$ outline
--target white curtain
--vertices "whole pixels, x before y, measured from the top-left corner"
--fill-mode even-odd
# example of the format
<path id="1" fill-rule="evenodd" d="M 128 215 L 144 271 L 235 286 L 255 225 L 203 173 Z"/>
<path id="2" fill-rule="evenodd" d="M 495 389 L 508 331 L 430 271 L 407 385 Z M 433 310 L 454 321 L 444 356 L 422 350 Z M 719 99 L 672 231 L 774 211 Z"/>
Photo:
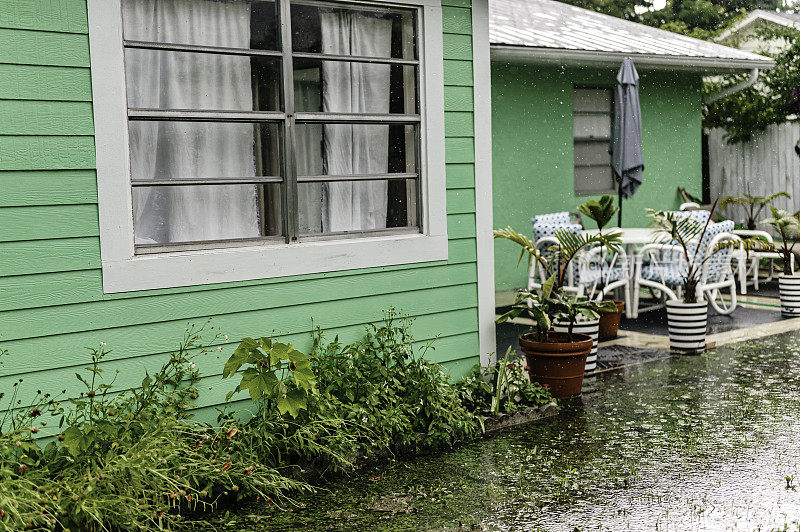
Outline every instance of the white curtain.
<path id="1" fill-rule="evenodd" d="M 323 111 L 349 113 L 389 113 L 390 65 L 328 61 L 323 63 Z M 362 125 L 328 124 L 324 126 L 324 158 L 328 175 L 387 173 L 389 132 L 387 125 Z M 324 232 L 332 232 L 386 228 L 388 188 L 387 181 L 362 182 L 334 182 L 326 184 L 323 191 L 322 223 Z M 338 10 L 321 14 L 322 52 L 328 54 L 385 57 L 391 57 L 391 22 L 388 18 Z"/>
<path id="2" fill-rule="evenodd" d="M 322 126 L 318 124 L 308 124 L 297 127 L 295 132 L 297 175 L 323 175 L 322 134 Z M 307 183 L 298 183 L 298 204 L 299 208 L 298 219 L 299 225 L 298 229 L 300 233 L 313 234 L 318 234 L 322 232 L 322 209 L 323 187 L 320 183 Z M 319 82 L 319 69 L 311 68 L 303 70 L 296 70 L 294 74 L 294 86 L 296 107 L 297 111 L 316 111 L 320 109 L 321 94 Z"/>
<path id="3" fill-rule="evenodd" d="M 253 108 L 249 57 L 138 50 L 126 50 L 126 66 L 129 108 L 248 110 Z M 254 136 L 253 125 L 193 122 L 132 121 L 130 129 L 131 172 L 134 179 L 160 179 L 202 177 L 251 177 L 255 175 Z M 256 187 L 252 185 L 213 185 L 202 186 L 135 188 L 133 192 L 136 243 L 162 243 L 254 237 L 259 235 Z M 123 0 L 125 39 L 247 48 L 250 44 L 250 8 L 248 2 L 207 0 Z"/>

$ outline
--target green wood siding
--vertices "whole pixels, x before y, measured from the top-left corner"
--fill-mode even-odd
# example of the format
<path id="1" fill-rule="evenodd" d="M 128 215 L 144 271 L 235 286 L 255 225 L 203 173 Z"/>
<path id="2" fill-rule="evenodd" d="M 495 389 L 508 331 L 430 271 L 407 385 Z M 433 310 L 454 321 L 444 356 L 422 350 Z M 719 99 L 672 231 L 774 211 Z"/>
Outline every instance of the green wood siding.
<path id="1" fill-rule="evenodd" d="M 574 86 L 614 87 L 616 70 L 562 69 L 492 63 L 493 211 L 495 228 L 509 226 L 530 234 L 530 218 L 536 214 L 561 211 L 577 211 L 576 206 L 591 197 L 574 195 L 572 99 Z M 623 225 L 642 226 L 647 224 L 644 208 L 677 208 L 681 201 L 676 187 L 682 186 L 699 197 L 701 191 L 701 75 L 683 72 L 640 72 L 640 96 L 642 108 L 644 170 L 643 183 L 634 197 L 623 204 Z M 525 287 L 527 276 L 525 265 L 517 266 L 519 252 L 512 243 L 495 241 L 495 286 L 499 292 Z"/>
<path id="2" fill-rule="evenodd" d="M 421 343 L 438 338 L 428 356 L 446 364 L 457 377 L 478 359 L 477 284 L 474 173 L 471 13 L 469 0 L 443 0 L 447 204 L 449 243 L 449 261 L 325 273 L 321 274 L 119 294 L 103 294 L 102 287 L 86 9 L 85 0 L 4 0 L 0 5 L 0 275 L 0 347 L 10 350 L 11 356 L 0 369 L 0 387 L 21 376 L 36 384 L 28 387 L 56 391 L 73 382 L 76 368 L 90 361 L 86 347 L 106 342 L 113 351 L 105 365 L 121 370 L 117 382 L 122 386 L 135 386 L 144 369 L 159 364 L 180 339 L 188 323 L 202 324 L 210 317 L 232 340 L 220 344 L 219 360 L 212 356 L 201 367 L 210 388 L 201 396 L 201 407 L 223 402 L 231 383 L 220 383 L 221 364 L 238 338 L 250 335 L 278 334 L 308 349 L 312 322 L 347 342 L 361 336 L 365 324 L 379 320 L 384 309 L 393 307 L 413 315 L 416 340 Z"/>

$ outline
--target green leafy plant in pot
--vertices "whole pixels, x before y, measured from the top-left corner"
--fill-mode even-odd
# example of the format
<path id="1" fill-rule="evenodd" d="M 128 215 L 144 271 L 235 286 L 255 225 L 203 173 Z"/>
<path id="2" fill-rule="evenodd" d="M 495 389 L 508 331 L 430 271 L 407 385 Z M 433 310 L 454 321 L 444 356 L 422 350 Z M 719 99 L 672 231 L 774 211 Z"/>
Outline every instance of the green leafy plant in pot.
<path id="1" fill-rule="evenodd" d="M 590 200 L 578 206 L 579 211 L 584 215 L 595 222 L 600 236 L 603 236 L 603 230 L 619 209 L 615 207 L 613 195 L 604 195 L 598 200 Z M 603 301 L 611 301 L 614 305 L 614 311 L 601 311 L 599 321 L 599 339 L 606 339 L 617 337 L 622 313 L 625 308 L 625 302 L 612 299 Z M 607 248 L 600 246 L 597 255 L 599 259 L 600 277 L 596 288 L 599 298 L 604 298 L 609 284 L 609 275 L 611 267 L 605 260 Z M 628 268 L 627 263 L 623 262 L 619 267 Z M 625 254 L 619 254 L 620 259 L 624 260 Z"/>
<path id="2" fill-rule="evenodd" d="M 720 282 L 727 258 L 719 253 L 731 253 L 734 248 L 751 248 L 755 241 L 751 239 L 741 239 L 729 233 L 714 234 L 720 229 L 709 230 L 715 207 L 715 202 L 705 223 L 701 223 L 689 217 L 685 217 L 676 212 L 646 209 L 658 231 L 657 243 L 646 245 L 641 252 L 641 256 L 650 256 L 652 268 L 673 268 L 680 278 L 681 298 L 665 285 L 657 288 L 670 296 L 666 302 L 670 343 L 672 351 L 688 354 L 696 354 L 704 351 L 707 328 L 708 302 L 704 294 L 709 293 L 714 297 L 722 298 L 722 284 L 731 287 L 731 302 L 727 309 L 715 307 L 719 310 L 731 311 L 735 305 L 735 283 L 731 278 Z M 669 277 L 664 269 L 662 276 Z M 661 255 L 652 255 L 655 250 Z M 711 241 L 706 243 L 707 236 Z"/>
<path id="3" fill-rule="evenodd" d="M 800 221 L 797 214 L 793 215 L 786 211 L 770 206 L 771 217 L 765 219 L 761 223 L 770 227 L 781 237 L 778 243 L 768 242 L 760 240 L 754 242 L 754 247 L 760 250 L 766 250 L 779 253 L 783 256 L 782 272 L 779 276 L 779 290 L 782 316 L 791 317 L 800 316 L 800 275 L 794 274 L 794 248 L 800 240 Z"/>
<path id="4" fill-rule="evenodd" d="M 719 202 L 719 208 L 728 214 L 733 215 L 734 207 L 738 207 L 744 214 L 744 225 L 747 230 L 755 230 L 760 216 L 765 207 L 772 209 L 772 203 L 778 198 L 782 197 L 790 199 L 791 197 L 787 192 L 779 192 L 768 196 L 755 196 L 748 194 L 743 194 L 740 196 L 729 196 L 722 198 Z"/>
<path id="5" fill-rule="evenodd" d="M 533 327 L 519 338 L 520 348 L 526 356 L 531 381 L 539 383 L 550 388 L 553 397 L 564 398 L 580 394 L 587 357 L 593 346 L 593 341 L 590 336 L 573 332 L 579 317 L 598 320 L 600 311 L 611 310 L 615 305 L 567 293 L 564 288 L 564 278 L 573 261 L 580 252 L 592 246 L 603 245 L 613 249 L 619 249 L 619 234 L 589 236 L 556 230 L 556 238 L 559 244 L 550 248 L 546 254 L 539 251 L 530 239 L 509 228 L 494 231 L 494 237 L 512 241 L 521 247 L 520 262 L 527 256 L 527 262 L 537 261 L 549 277 L 538 290 L 523 290 L 518 293 L 514 304 L 510 310 L 497 319 L 498 324 L 525 315 L 533 321 Z M 566 332 L 553 332 L 553 323 L 557 319 L 569 323 Z"/>

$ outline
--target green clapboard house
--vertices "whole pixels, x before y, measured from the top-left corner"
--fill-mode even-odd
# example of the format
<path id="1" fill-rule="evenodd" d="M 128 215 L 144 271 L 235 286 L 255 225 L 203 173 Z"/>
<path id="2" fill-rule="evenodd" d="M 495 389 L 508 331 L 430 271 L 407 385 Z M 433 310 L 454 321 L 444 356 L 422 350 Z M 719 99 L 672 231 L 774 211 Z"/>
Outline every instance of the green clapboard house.
<path id="1" fill-rule="evenodd" d="M 116 385 L 134 386 L 178 344 L 188 323 L 202 324 L 209 316 L 230 340 L 220 339 L 221 359 L 201 368 L 210 389 L 201 395 L 201 407 L 222 403 L 232 383 L 220 381 L 222 362 L 242 336 L 278 335 L 302 349 L 310 348 L 312 323 L 344 341 L 355 340 L 391 306 L 413 317 L 416 341 L 437 340 L 430 356 L 445 365 L 455 378 L 494 350 L 492 267 L 492 250 L 488 6 L 486 0 L 411 0 L 335 2 L 324 0 L 5 0 L 0 3 L 0 347 L 10 353 L 1 367 L 4 390 L 16 378 L 26 379 L 25 390 L 74 391 L 74 372 L 90 360 L 86 347 L 105 342 L 112 351 L 104 365 L 120 370 Z"/>
<path id="2" fill-rule="evenodd" d="M 725 73 L 745 73 L 758 68 L 771 68 L 772 62 L 764 57 L 661 30 L 549 0 L 491 0 L 490 5 L 490 28 L 492 95 L 494 222 L 496 227 L 510 226 L 529 232 L 533 215 L 562 211 L 576 211 L 577 204 L 603 193 L 616 194 L 610 164 L 608 145 L 617 72 L 624 57 L 632 57 L 640 75 L 644 169 L 643 182 L 636 195 L 623 203 L 623 226 L 641 226 L 647 223 L 644 208 L 677 208 L 682 201 L 677 190 L 681 186 L 699 198 L 702 194 L 702 77 Z M 527 275 L 524 266 L 516 267 L 519 252 L 508 242 L 497 242 L 495 260 L 497 302 L 508 303 L 510 291 L 525 286 Z"/>

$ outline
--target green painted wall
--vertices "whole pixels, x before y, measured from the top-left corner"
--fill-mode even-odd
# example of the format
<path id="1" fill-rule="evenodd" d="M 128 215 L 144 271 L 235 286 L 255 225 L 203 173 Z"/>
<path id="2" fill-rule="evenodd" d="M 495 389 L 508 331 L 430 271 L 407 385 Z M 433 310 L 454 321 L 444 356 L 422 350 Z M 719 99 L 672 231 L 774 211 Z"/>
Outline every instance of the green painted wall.
<path id="1" fill-rule="evenodd" d="M 0 4 L 0 346 L 12 353 L 0 368 L 0 391 L 9 389 L 11 380 L 22 376 L 27 381 L 26 390 L 58 391 L 67 386 L 74 391 L 74 372 L 90 360 L 86 347 L 105 341 L 112 350 L 107 367 L 120 370 L 116 384 L 123 386 L 141 383 L 144 368 L 160 364 L 179 341 L 188 322 L 201 324 L 209 316 L 232 341 L 219 343 L 224 352 L 200 364 L 211 388 L 201 395 L 201 407 L 221 403 L 232 383 L 219 384 L 223 360 L 231 351 L 234 340 L 245 336 L 277 334 L 295 342 L 302 349 L 310 346 L 311 321 L 348 342 L 363 334 L 363 324 L 381 319 L 382 310 L 392 306 L 415 317 L 415 338 L 421 342 L 439 337 L 430 356 L 459 376 L 478 359 L 477 273 L 476 269 L 471 12 L 469 0 L 443 0 L 443 11 L 449 261 L 176 289 L 108 295 L 102 292 L 86 5 L 84 0 L 3 0 Z"/>
<path id="2" fill-rule="evenodd" d="M 516 64 L 492 63 L 493 195 L 493 215 L 495 228 L 510 226 L 530 234 L 530 219 L 533 215 L 567 210 L 576 211 L 576 206 L 591 197 L 574 195 L 572 102 L 573 86 L 614 86 L 616 70 L 548 68 Z M 647 223 L 644 208 L 677 208 L 681 202 L 676 188 L 680 185 L 699 197 L 701 190 L 701 77 L 697 74 L 674 72 L 640 72 L 640 97 L 642 106 L 644 170 L 643 183 L 634 197 L 623 204 L 623 226 L 641 226 Z M 517 268 L 518 250 L 509 242 L 495 241 L 495 285 L 498 292 L 525 287 L 527 273 L 523 264 Z"/>

